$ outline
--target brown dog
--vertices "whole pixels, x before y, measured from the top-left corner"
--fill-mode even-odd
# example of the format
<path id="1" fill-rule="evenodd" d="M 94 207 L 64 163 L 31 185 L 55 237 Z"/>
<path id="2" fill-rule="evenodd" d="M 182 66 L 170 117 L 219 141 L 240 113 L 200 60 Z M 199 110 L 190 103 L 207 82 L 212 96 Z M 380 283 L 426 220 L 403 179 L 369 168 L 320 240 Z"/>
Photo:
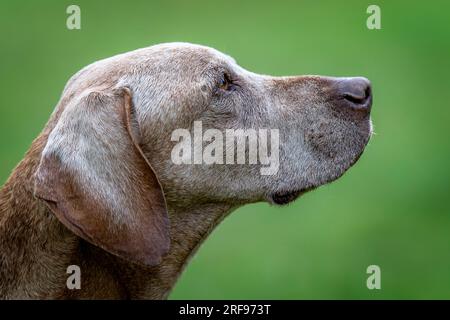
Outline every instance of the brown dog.
<path id="1" fill-rule="evenodd" d="M 371 134 L 370 110 L 372 102 L 370 84 L 365 78 L 337 78 L 313 76 L 289 77 L 273 77 L 254 74 L 239 67 L 233 59 L 211 48 L 183 43 L 159 45 L 134 51 L 97 62 L 83 69 L 70 79 L 54 112 L 46 126 L 0 192 L 0 297 L 8 299 L 21 298 L 166 298 L 190 257 L 215 226 L 236 207 L 250 202 L 267 201 L 277 204 L 285 204 L 296 199 L 301 194 L 338 178 L 359 158 Z M 192 130 L 196 122 L 218 134 L 227 133 L 231 129 L 275 129 L 279 139 L 279 149 L 275 150 L 278 141 L 271 140 L 272 155 L 278 154 L 276 169 L 269 174 L 261 174 L 264 163 L 226 163 L 219 157 L 215 163 L 192 163 L 190 155 L 179 163 L 174 160 L 174 132 L 179 129 Z M 78 265 L 81 270 L 82 285 L 80 290 L 69 290 L 66 285 L 68 265 Z M 221 148 L 232 155 L 229 159 L 234 159 L 234 149 Z"/>

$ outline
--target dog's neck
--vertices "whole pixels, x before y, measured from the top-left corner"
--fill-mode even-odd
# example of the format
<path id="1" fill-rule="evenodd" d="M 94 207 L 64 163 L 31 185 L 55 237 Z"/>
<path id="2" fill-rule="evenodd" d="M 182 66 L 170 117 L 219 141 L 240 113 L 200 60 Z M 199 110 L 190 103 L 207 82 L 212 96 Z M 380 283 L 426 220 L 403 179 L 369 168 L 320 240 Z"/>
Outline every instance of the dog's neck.
<path id="1" fill-rule="evenodd" d="M 33 144 L 30 150 L 0 191 L 0 298 L 142 298 L 162 299 L 167 297 L 189 259 L 213 228 L 232 210 L 229 205 L 205 205 L 194 208 L 168 208 L 171 224 L 171 249 L 159 265 L 151 268 L 139 266 L 116 257 L 86 242 L 73 234 L 61 224 L 43 202 L 33 196 L 34 173 L 38 165 L 45 138 L 40 136 Z M 70 265 L 79 265 L 81 273 L 81 289 L 68 290 L 66 283 L 69 276 L 66 269 Z"/>

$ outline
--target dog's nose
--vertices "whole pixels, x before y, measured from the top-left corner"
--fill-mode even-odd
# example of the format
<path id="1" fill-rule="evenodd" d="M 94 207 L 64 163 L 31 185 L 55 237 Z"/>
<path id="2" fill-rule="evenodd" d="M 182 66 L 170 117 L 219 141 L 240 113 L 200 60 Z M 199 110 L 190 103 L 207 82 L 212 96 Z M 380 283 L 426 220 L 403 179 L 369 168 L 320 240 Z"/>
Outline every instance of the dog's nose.
<path id="1" fill-rule="evenodd" d="M 345 101 L 345 105 L 353 109 L 362 111 L 369 112 L 372 104 L 372 98 L 371 85 L 369 80 L 363 77 L 354 77 L 350 78 L 339 78 L 337 82 L 337 93 L 340 99 L 342 99 Z"/>

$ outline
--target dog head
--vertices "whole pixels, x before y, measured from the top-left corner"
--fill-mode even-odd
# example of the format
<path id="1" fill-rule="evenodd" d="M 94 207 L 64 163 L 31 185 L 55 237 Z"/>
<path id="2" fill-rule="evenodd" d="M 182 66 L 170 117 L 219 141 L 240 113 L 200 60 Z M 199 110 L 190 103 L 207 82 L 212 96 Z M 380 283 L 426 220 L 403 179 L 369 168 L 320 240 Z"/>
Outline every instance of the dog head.
<path id="1" fill-rule="evenodd" d="M 169 248 L 168 206 L 184 207 L 204 203 L 225 203 L 233 206 L 260 201 L 282 204 L 289 203 L 303 193 L 340 177 L 361 155 L 371 135 L 370 111 L 372 99 L 370 82 L 364 78 L 337 78 L 316 76 L 276 77 L 255 74 L 242 68 L 230 57 L 210 48 L 182 43 L 172 43 L 145 48 L 97 62 L 83 69 L 68 82 L 59 105 L 48 126 L 49 135 L 36 176 L 35 194 L 46 202 L 59 219 L 76 234 L 116 255 L 149 265 L 157 264 Z"/>

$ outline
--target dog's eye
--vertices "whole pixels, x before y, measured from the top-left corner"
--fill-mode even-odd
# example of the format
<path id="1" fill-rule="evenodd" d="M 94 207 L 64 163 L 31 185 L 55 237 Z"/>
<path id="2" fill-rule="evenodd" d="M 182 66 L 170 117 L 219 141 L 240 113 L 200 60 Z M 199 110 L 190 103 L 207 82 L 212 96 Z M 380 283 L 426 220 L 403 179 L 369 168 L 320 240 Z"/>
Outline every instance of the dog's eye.
<path id="1" fill-rule="evenodd" d="M 219 84 L 219 88 L 226 91 L 231 91 L 233 88 L 233 83 L 230 77 L 227 73 L 224 73 L 221 79 Z"/>

